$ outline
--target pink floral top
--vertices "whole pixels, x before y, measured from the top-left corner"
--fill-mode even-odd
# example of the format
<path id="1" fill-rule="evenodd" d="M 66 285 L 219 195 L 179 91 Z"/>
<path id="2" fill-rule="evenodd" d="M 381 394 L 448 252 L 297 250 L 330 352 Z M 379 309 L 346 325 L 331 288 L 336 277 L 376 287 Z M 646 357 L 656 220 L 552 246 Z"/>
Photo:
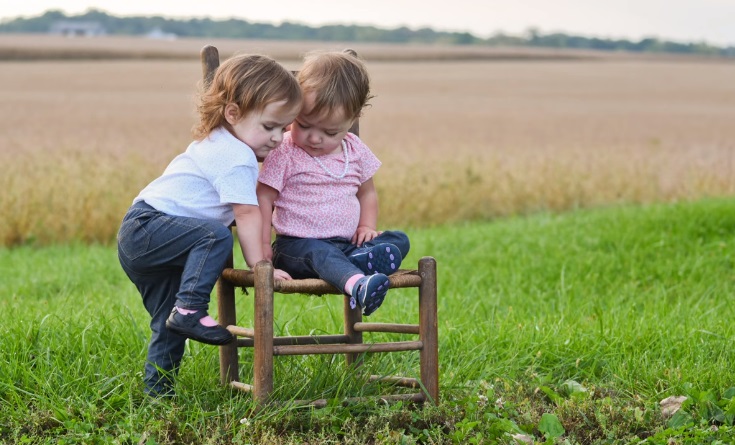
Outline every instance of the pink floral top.
<path id="1" fill-rule="evenodd" d="M 334 237 L 351 238 L 356 231 L 360 216 L 360 205 L 356 195 L 359 186 L 372 177 L 381 165 L 380 161 L 358 137 L 350 133 L 345 137 L 343 146 L 347 149 L 348 167 L 345 173 L 345 156 L 344 150 L 328 155 L 320 156 L 321 165 L 312 157 L 293 143 L 289 132 L 285 134 L 282 144 L 267 155 L 257 181 L 272 187 L 280 193 L 274 204 L 275 209 L 272 222 L 277 234 L 305 238 L 329 238 Z M 338 179 L 333 176 L 339 176 L 344 172 L 344 178 Z"/>

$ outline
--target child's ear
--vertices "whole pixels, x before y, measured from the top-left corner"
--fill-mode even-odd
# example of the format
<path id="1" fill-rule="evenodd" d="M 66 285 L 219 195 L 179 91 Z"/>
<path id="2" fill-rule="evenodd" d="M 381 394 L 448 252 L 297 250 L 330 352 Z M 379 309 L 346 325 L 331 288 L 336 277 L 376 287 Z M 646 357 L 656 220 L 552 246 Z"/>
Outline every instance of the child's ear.
<path id="1" fill-rule="evenodd" d="M 227 122 L 231 125 L 235 125 L 240 119 L 240 112 L 239 108 L 236 104 L 232 103 L 228 103 L 225 107 L 224 112 L 224 116 Z"/>

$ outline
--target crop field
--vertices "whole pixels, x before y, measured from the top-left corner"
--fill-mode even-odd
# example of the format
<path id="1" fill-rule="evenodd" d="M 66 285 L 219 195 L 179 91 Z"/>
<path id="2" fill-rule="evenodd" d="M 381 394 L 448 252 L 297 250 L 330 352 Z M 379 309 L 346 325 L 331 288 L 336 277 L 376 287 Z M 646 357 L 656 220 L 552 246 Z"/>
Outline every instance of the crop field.
<path id="1" fill-rule="evenodd" d="M 714 60 L 609 56 L 565 58 L 530 53 L 514 58 L 501 51 L 488 56 L 459 53 L 454 61 L 446 48 L 423 48 L 351 45 L 364 54 L 370 68 L 376 97 L 361 119 L 361 135 L 385 164 L 375 179 L 381 195 L 381 221 L 385 226 L 426 225 L 613 204 L 684 200 L 735 193 L 735 83 L 735 63 Z M 197 52 L 206 42 L 220 46 L 224 57 L 235 52 L 263 52 L 279 57 L 288 68 L 298 68 L 298 55 L 319 45 L 312 44 L 216 41 L 151 41 L 143 39 L 60 39 L 1 36 L 0 54 L 8 54 L 9 49 L 41 59 L 35 61 L 0 61 L 0 159 L 4 173 L 0 178 L 0 206 L 6 210 L 0 230 L 0 244 L 11 245 L 69 240 L 110 241 L 122 214 L 136 193 L 163 170 L 168 161 L 187 146 L 195 117 L 193 99 L 201 73 Z M 44 47 L 53 59 L 61 48 L 91 47 L 101 54 L 141 57 L 146 48 L 153 52 L 144 59 L 90 60 L 47 60 L 37 54 Z M 168 59 L 161 59 L 166 44 L 171 45 Z M 330 43 L 325 48 L 347 47 Z"/>

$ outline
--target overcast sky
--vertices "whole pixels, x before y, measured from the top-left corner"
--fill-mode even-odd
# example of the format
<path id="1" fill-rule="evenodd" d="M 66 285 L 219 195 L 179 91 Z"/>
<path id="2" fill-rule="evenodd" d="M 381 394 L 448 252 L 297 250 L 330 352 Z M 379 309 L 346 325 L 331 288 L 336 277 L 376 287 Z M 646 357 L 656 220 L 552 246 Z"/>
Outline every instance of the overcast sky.
<path id="1" fill-rule="evenodd" d="M 117 15 L 160 15 L 179 18 L 208 17 L 217 19 L 234 17 L 257 22 L 278 23 L 286 21 L 312 25 L 335 24 L 366 24 L 384 28 L 406 26 L 410 28 L 429 27 L 439 30 L 468 31 L 480 37 L 487 37 L 498 32 L 520 34 L 533 26 L 543 33 L 558 31 L 592 37 L 639 39 L 645 37 L 656 37 L 677 41 L 703 41 L 719 45 L 735 45 L 735 0 L 449 0 L 445 1 L 429 0 L 269 0 L 214 0 L 194 1 L 132 0 L 56 0 L 2 0 L 0 7 L 0 19 L 38 15 L 49 9 L 60 9 L 68 13 L 79 13 L 93 7 Z"/>

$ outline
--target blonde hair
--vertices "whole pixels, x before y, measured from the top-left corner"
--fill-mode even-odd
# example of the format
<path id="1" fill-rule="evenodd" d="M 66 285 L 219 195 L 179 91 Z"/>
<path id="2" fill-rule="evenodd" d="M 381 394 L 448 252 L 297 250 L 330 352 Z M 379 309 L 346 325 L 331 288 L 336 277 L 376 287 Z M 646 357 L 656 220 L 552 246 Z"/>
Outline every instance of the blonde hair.
<path id="1" fill-rule="evenodd" d="M 258 55 L 237 55 L 223 62 L 216 71 L 210 84 L 204 86 L 198 97 L 197 106 L 199 121 L 192 130 L 194 137 L 199 140 L 208 136 L 210 132 L 226 122 L 224 111 L 227 104 L 234 103 L 239 107 L 240 116 L 244 117 L 251 112 L 261 112 L 268 104 L 285 100 L 287 106 L 295 107 L 300 106 L 302 99 L 301 89 L 293 74 L 268 56 Z"/>
<path id="2" fill-rule="evenodd" d="M 370 93 L 370 81 L 366 66 L 353 52 L 311 52 L 304 57 L 304 64 L 297 74 L 298 81 L 304 94 L 312 92 L 316 94 L 314 107 L 310 110 L 305 110 L 311 115 L 330 114 L 338 109 L 343 108 L 346 118 L 353 120 L 361 115 L 363 108 L 368 105 L 368 101 L 373 97 Z"/>

